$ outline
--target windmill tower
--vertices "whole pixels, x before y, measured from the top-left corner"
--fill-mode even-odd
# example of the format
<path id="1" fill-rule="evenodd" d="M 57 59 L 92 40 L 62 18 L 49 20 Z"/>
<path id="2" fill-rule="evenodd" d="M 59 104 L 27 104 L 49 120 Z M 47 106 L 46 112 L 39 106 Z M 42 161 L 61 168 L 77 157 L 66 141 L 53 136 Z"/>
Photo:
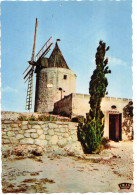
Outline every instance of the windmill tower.
<path id="1" fill-rule="evenodd" d="M 30 110 L 32 106 L 32 84 L 34 68 L 35 67 L 36 78 L 35 99 L 35 106 L 34 111 L 37 112 L 41 112 L 43 113 L 48 112 L 52 112 L 54 108 L 54 103 L 60 100 L 65 96 L 76 92 L 76 74 L 71 70 L 69 68 L 61 52 L 57 42 L 61 40 L 57 39 L 55 45 L 55 46 L 49 58 L 44 57 L 49 51 L 50 50 L 53 43 L 51 41 L 52 37 L 49 39 L 38 53 L 34 59 L 34 57 L 36 40 L 37 24 L 37 20 L 36 18 L 34 41 L 31 61 L 29 61 L 29 66 L 26 70 L 30 69 L 26 74 L 24 78 L 29 81 L 28 82 L 28 86 L 26 104 L 26 109 Z"/>

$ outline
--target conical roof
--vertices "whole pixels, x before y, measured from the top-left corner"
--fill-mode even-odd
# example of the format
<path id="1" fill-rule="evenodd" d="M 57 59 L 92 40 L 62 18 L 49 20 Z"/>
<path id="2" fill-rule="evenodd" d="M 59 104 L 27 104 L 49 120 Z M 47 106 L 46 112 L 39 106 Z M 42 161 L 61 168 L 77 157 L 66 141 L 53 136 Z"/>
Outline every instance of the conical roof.
<path id="1" fill-rule="evenodd" d="M 55 46 L 48 60 L 48 67 L 53 67 L 64 68 L 69 69 L 69 68 L 63 56 L 57 43 L 57 41 L 55 45 Z"/>

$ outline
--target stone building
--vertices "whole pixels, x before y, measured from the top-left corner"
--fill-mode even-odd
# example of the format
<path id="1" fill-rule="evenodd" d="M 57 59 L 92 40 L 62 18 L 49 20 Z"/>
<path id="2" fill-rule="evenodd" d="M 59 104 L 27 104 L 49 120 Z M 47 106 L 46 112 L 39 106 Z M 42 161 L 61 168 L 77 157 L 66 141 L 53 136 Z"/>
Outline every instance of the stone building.
<path id="1" fill-rule="evenodd" d="M 57 114 L 67 115 L 72 118 L 80 115 L 84 116 L 88 113 L 90 108 L 89 101 L 90 96 L 85 94 L 76 94 L 76 74 L 71 70 L 69 68 L 61 52 L 56 41 L 55 46 L 49 58 L 42 58 L 39 65 L 36 70 L 37 75 L 36 82 L 35 108 L 35 112 L 53 112 Z M 131 139 L 133 135 L 133 123 L 132 119 L 125 119 L 123 116 L 123 109 L 132 99 L 108 97 L 104 97 L 101 104 L 101 108 L 104 114 L 105 118 L 104 136 L 115 141 L 125 139 Z M 124 126 L 126 120 L 128 125 Z"/>
<path id="2" fill-rule="evenodd" d="M 62 99 L 66 96 L 72 93 L 76 93 L 76 74 L 71 70 L 69 68 L 61 52 L 57 43 L 57 41 L 55 45 L 55 46 L 49 58 L 42 58 L 39 64 L 36 69 L 36 82 L 35 103 L 35 107 L 34 111 L 37 112 L 44 112 L 42 113 L 49 112 L 53 112 L 54 104 L 56 102 Z"/>

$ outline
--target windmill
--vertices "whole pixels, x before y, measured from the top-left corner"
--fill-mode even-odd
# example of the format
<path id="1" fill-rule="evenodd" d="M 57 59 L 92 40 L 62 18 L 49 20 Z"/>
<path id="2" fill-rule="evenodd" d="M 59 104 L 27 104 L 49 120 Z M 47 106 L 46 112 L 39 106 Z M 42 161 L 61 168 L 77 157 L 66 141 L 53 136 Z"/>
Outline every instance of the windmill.
<path id="1" fill-rule="evenodd" d="M 26 97 L 26 107 L 25 109 L 30 111 L 31 108 L 32 110 L 32 102 L 33 86 L 33 77 L 34 69 L 35 67 L 40 65 L 40 59 L 46 55 L 50 50 L 53 43 L 52 42 L 52 37 L 49 38 L 49 39 L 43 46 L 37 54 L 35 57 L 35 53 L 36 39 L 36 38 L 38 23 L 37 17 L 36 19 L 35 26 L 34 39 L 32 53 L 31 61 L 28 61 L 29 65 L 26 70 L 25 70 L 23 74 L 24 74 L 24 76 L 25 84 L 28 80 L 27 96 Z"/>

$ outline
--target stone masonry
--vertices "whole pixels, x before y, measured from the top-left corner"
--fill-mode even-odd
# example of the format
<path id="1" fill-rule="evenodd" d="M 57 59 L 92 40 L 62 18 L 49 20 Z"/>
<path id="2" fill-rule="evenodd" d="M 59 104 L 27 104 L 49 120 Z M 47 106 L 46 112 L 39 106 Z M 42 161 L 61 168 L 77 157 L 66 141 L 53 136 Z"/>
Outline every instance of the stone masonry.
<path id="1" fill-rule="evenodd" d="M 53 122 L 45 121 L 47 122 L 39 121 L 27 121 L 7 120 L 2 120 L 2 150 L 8 146 L 8 148 L 16 146 L 20 146 L 27 145 L 31 147 L 29 148 L 34 148 L 41 147 L 44 151 L 45 152 L 50 152 L 58 150 L 59 148 L 63 148 L 66 146 L 75 144 L 76 145 L 80 147 L 81 147 L 80 142 L 78 142 L 77 133 L 77 128 L 78 124 L 77 123 L 69 122 L 61 122 L 57 121 Z"/>

